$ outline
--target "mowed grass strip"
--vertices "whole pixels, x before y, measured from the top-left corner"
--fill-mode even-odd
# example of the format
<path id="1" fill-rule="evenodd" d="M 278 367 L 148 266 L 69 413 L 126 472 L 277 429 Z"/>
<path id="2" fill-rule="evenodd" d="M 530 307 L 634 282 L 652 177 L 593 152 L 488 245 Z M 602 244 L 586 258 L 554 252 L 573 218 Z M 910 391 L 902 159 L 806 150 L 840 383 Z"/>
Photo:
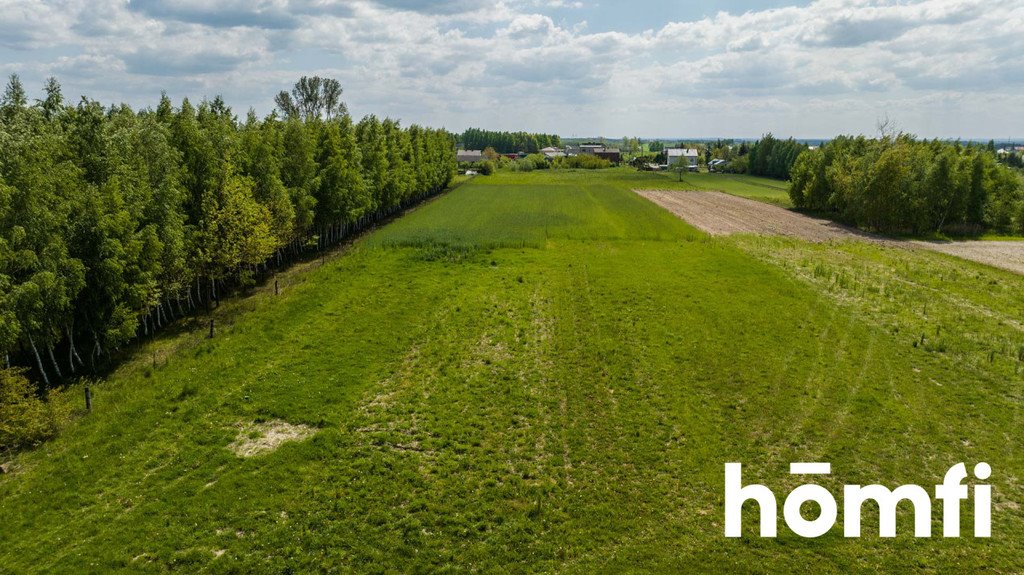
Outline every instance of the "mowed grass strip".
<path id="1" fill-rule="evenodd" d="M 415 217 L 405 218 L 383 229 L 367 242 L 375 246 L 417 246 L 444 245 L 464 248 L 543 247 L 549 239 L 604 240 L 669 240 L 695 233 L 691 228 L 658 207 L 634 195 L 627 195 L 609 184 L 586 185 L 538 183 L 534 185 L 485 183 L 463 187 L 454 191 L 442 202 L 434 202 L 420 209 Z"/>
<path id="2" fill-rule="evenodd" d="M 1021 378 L 918 346 L 784 265 L 731 240 L 709 239 L 629 191 L 639 177 L 617 172 L 502 175 L 472 182 L 381 230 L 277 298 L 268 295 L 214 339 L 179 352 L 155 370 L 132 364 L 96 387 L 96 410 L 51 443 L 17 457 L 18 471 L 0 478 L 0 569 L 17 573 L 194 572 L 222 573 L 607 572 L 738 572 L 1020 571 L 1024 539 L 1019 441 Z M 791 461 L 830 461 L 834 474 L 823 482 L 836 495 L 845 483 L 935 484 L 952 463 L 991 462 L 996 503 L 992 540 L 911 538 L 909 509 L 900 510 L 900 537 L 887 541 L 874 536 L 877 511 L 865 509 L 865 539 L 845 539 L 839 527 L 818 540 L 799 540 L 783 527 L 777 540 L 757 539 L 755 513 L 745 516 L 746 539 L 724 539 L 722 520 L 724 462 L 743 461 L 745 481 L 768 483 L 781 500 L 797 482 L 787 474 Z M 258 457 L 240 458 L 228 449 L 243 423 L 278 420 L 311 426 L 317 434 Z M 530 215 L 490 245 L 486 232 L 515 217 L 519 201 Z M 1014 300 L 1006 295 L 969 300 L 1009 314 Z M 877 255 L 851 250 L 846 268 Z M 1020 278 L 1006 276 L 1004 289 L 1021 291 Z M 963 524 L 969 530 L 972 512 L 965 504 Z"/>

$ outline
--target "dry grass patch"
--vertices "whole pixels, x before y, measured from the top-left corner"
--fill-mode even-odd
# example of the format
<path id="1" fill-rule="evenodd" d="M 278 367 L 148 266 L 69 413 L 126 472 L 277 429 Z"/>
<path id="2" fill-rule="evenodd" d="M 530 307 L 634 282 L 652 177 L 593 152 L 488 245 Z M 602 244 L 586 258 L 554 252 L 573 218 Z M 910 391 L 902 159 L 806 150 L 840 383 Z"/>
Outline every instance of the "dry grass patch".
<path id="1" fill-rule="evenodd" d="M 315 429 L 306 425 L 294 425 L 281 420 L 273 420 L 265 422 L 246 424 L 241 424 L 238 438 L 227 447 L 239 457 L 249 457 L 266 454 L 275 450 L 286 442 L 301 441 L 307 439 L 316 433 Z"/>

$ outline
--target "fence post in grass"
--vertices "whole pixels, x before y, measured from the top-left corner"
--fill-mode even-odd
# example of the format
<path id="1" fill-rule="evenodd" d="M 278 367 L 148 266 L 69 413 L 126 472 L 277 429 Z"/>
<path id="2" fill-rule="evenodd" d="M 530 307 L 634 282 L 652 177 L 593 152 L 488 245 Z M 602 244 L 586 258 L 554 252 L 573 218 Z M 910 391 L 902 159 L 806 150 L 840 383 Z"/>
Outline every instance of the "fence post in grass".
<path id="1" fill-rule="evenodd" d="M 85 405 L 87 411 L 91 411 L 91 390 L 88 384 L 86 384 L 84 389 Z"/>
<path id="2" fill-rule="evenodd" d="M 209 324 L 209 333 L 208 338 L 210 339 L 214 338 L 215 328 L 215 324 L 214 322 L 215 320 L 211 318 Z"/>

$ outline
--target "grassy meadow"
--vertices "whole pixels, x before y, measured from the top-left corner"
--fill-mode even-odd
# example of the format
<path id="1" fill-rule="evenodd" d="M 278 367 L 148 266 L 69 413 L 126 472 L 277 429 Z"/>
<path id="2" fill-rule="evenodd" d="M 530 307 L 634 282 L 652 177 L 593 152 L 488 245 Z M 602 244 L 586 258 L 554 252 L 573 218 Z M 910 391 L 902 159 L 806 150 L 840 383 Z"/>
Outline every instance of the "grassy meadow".
<path id="1" fill-rule="evenodd" d="M 943 255 L 854 244 L 825 247 L 782 238 L 710 238 L 631 192 L 635 188 L 716 189 L 786 205 L 784 184 L 747 177 L 640 173 L 622 169 L 597 172 L 538 172 L 478 177 L 356 242 L 345 253 L 287 274 L 280 296 L 267 286 L 226 305 L 216 338 L 203 339 L 201 323 L 151 342 L 112 376 L 94 385 L 94 411 L 71 422 L 56 440 L 14 458 L 14 471 L 0 478 L 0 573 L 364 573 L 1017 572 L 1024 570 L 1024 460 L 1017 432 L 1024 423 L 1024 278 Z M 953 463 L 990 462 L 994 489 L 992 539 L 914 539 L 908 510 L 900 509 L 898 538 L 877 538 L 877 511 L 864 508 L 864 539 L 844 539 L 841 523 L 819 540 L 798 539 L 781 520 L 781 500 L 800 482 L 787 475 L 792 461 L 831 461 L 833 474 L 821 482 L 841 500 L 842 484 L 920 484 L 930 491 Z M 745 483 L 767 483 L 780 501 L 779 538 L 756 537 L 756 513 L 746 514 L 742 540 L 723 537 L 724 462 L 743 462 Z M 227 449 L 245 424 L 276 420 L 313 427 L 314 437 L 243 459 Z M 964 503 L 962 526 L 970 532 L 971 504 Z M 59 400 L 76 402 L 82 389 L 71 388 Z M 941 514 L 936 503 L 933 532 L 941 534 Z"/>

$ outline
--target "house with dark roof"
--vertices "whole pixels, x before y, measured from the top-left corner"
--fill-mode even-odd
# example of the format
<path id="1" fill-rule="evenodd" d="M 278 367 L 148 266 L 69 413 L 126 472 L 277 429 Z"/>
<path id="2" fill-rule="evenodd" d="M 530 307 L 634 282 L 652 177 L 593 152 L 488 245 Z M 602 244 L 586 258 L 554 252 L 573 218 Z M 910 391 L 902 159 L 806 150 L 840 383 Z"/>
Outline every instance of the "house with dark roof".
<path id="1" fill-rule="evenodd" d="M 616 148 L 603 148 L 594 152 L 597 157 L 607 160 L 613 163 L 620 163 L 622 159 L 620 150 Z"/>
<path id="2" fill-rule="evenodd" d="M 622 159 L 620 150 L 616 148 L 606 148 L 604 144 L 596 143 L 586 143 L 580 145 L 580 154 L 587 154 L 596 156 L 600 158 L 608 160 L 614 163 L 619 163 Z"/>

